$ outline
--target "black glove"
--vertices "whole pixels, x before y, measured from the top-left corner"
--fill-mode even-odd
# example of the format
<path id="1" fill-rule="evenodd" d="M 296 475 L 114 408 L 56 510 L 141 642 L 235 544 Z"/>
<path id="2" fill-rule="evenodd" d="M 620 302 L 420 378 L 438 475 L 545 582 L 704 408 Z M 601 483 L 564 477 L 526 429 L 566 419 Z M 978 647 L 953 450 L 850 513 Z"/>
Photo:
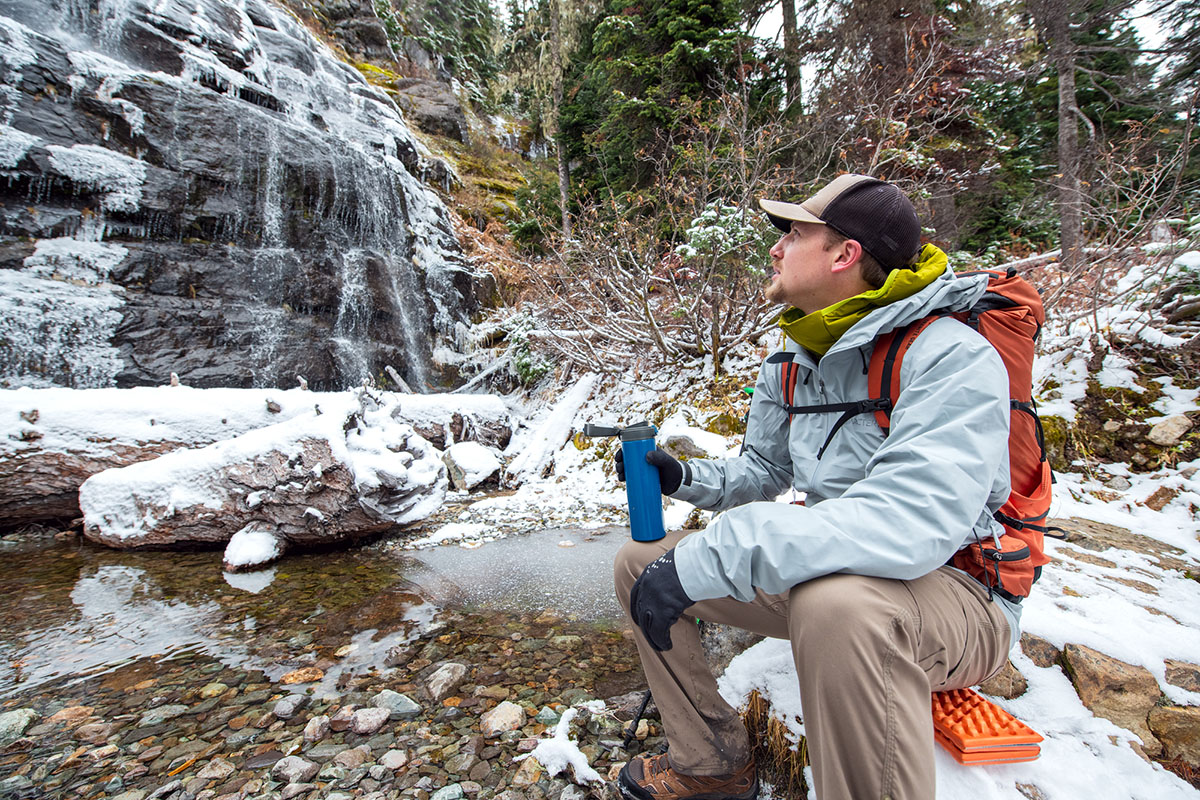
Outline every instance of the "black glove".
<path id="1" fill-rule="evenodd" d="M 640 628 L 652 647 L 659 651 L 671 650 L 670 629 L 680 617 L 685 609 L 694 604 L 683 589 L 679 579 L 672 548 L 645 568 L 633 586 L 630 597 L 630 612 L 633 622 Z"/>
<path id="2" fill-rule="evenodd" d="M 658 469 L 662 492 L 669 496 L 679 489 L 683 479 L 684 471 L 683 464 L 658 447 L 645 455 L 646 462 Z M 625 471 L 623 450 L 619 447 L 614 458 L 618 480 L 625 481 Z"/>

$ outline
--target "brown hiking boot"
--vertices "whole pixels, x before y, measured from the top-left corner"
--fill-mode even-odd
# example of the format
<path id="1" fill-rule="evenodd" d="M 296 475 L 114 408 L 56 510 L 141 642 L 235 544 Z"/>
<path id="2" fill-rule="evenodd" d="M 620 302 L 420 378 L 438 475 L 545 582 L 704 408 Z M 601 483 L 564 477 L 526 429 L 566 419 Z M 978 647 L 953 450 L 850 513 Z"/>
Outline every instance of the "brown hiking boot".
<path id="1" fill-rule="evenodd" d="M 720 776 L 690 776 L 679 773 L 670 766 L 667 753 L 652 756 L 642 755 L 630 760 L 619 774 L 618 785 L 623 796 L 629 800 L 756 800 L 758 793 L 758 784 L 754 759 L 733 774 Z"/>

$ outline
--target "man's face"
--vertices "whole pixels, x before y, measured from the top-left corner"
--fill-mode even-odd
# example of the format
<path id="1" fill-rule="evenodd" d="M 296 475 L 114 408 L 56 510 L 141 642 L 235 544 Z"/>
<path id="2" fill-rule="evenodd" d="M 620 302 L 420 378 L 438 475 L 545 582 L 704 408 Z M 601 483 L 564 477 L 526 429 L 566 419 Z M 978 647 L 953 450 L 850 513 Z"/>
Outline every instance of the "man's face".
<path id="1" fill-rule="evenodd" d="M 790 232 L 782 236 L 770 251 L 773 273 L 764 293 L 767 301 L 794 306 L 807 313 L 822 309 L 843 298 L 837 295 L 834 269 L 842 248 L 826 248 L 826 226 L 817 223 L 792 222 Z"/>

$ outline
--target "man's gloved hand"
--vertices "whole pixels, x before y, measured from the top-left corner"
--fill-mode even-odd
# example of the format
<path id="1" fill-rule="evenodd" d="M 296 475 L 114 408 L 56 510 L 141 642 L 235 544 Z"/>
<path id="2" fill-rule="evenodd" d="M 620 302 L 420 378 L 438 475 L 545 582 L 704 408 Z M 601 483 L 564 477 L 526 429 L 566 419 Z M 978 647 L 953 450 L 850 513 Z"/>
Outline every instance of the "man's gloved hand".
<path id="1" fill-rule="evenodd" d="M 682 482 L 684 472 L 682 463 L 661 449 L 657 448 L 645 455 L 646 462 L 659 470 L 660 482 L 663 493 L 669 496 L 679 489 Z M 625 481 L 625 470 L 623 450 L 619 447 L 614 458 L 618 480 Z"/>
<path id="2" fill-rule="evenodd" d="M 669 650 L 672 646 L 670 629 L 684 612 L 693 602 L 682 589 L 674 559 L 675 551 L 674 547 L 645 568 L 633 586 L 630 597 L 630 612 L 633 622 L 640 628 L 652 647 L 659 651 Z"/>

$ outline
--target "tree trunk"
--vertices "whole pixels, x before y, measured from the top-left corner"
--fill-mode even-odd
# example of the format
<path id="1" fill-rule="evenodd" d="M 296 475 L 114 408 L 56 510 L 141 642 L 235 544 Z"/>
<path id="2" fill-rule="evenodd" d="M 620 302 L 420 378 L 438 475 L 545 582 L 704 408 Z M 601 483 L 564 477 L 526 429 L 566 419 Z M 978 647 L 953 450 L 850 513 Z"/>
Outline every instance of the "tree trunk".
<path id="1" fill-rule="evenodd" d="M 1069 271 L 1076 268 L 1082 255 L 1083 222 L 1083 193 L 1079 174 L 1080 162 L 1078 125 L 1080 112 L 1077 105 L 1075 75 L 1075 51 L 1071 35 L 1070 24 L 1074 3 L 1061 0 L 1042 0 L 1031 7 L 1044 37 L 1049 40 L 1050 57 L 1058 78 L 1058 205 L 1060 224 L 1060 243 L 1063 264 Z"/>
<path id="2" fill-rule="evenodd" d="M 1069 40 L 1056 60 L 1059 82 L 1058 146 L 1060 179 L 1059 186 L 1060 226 L 1060 246 L 1063 252 L 1065 266 L 1069 269 L 1076 267 L 1082 254 L 1082 216 L 1083 200 L 1079 171 L 1078 112 L 1075 93 L 1075 66 Z"/>
<path id="3" fill-rule="evenodd" d="M 551 4 L 551 28 L 554 73 L 552 107 L 560 200 L 562 232 L 564 240 L 569 239 L 571 235 L 571 224 L 569 206 L 569 193 L 570 183 L 569 164 L 565 146 L 566 142 L 559 125 L 559 116 L 563 99 L 563 77 L 561 19 L 560 0 L 554 0 Z"/>
<path id="4" fill-rule="evenodd" d="M 795 0 L 782 0 L 783 26 L 783 54 L 785 78 L 786 99 L 794 114 L 800 112 L 801 87 L 800 54 L 798 27 Z"/>

